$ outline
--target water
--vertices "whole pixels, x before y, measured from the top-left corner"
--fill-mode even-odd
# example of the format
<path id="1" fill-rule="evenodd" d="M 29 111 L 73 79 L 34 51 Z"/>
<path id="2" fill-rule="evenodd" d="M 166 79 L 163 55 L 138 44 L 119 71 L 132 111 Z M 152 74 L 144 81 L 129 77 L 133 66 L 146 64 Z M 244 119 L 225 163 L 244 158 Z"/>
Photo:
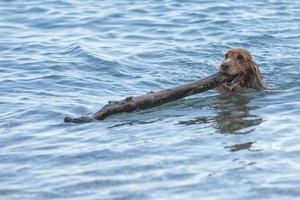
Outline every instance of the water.
<path id="1" fill-rule="evenodd" d="M 299 69 L 300 57 L 300 1 L 200 1 L 150 0 L 142 1 L 118 0 L 114 1 L 34 0 L 1 0 L 0 5 L 0 120 L 0 199 L 221 199 L 298 199 L 300 194 L 300 75 Z M 130 95 L 138 95 L 187 83 L 214 73 L 223 59 L 223 55 L 231 47 L 243 47 L 252 52 L 255 61 L 259 64 L 268 88 L 264 93 L 251 91 L 232 95 L 221 94 L 214 90 L 199 94 L 149 110 L 113 116 L 104 121 L 80 125 L 63 123 L 63 116 L 84 116 L 94 113 L 110 100 L 118 100 Z"/>

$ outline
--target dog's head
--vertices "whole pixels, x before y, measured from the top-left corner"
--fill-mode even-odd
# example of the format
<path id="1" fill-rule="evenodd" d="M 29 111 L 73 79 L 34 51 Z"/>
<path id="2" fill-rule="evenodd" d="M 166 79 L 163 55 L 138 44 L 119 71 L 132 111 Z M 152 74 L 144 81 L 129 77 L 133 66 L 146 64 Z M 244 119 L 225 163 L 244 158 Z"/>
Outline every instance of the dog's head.
<path id="1" fill-rule="evenodd" d="M 240 48 L 233 48 L 235 49 L 231 49 L 225 54 L 225 58 L 222 64 L 220 65 L 219 70 L 220 72 L 231 75 L 235 75 L 238 77 L 237 78 L 230 82 L 224 84 L 226 85 L 223 85 L 231 90 L 237 86 L 241 87 L 259 89 L 265 88 L 263 83 L 261 74 L 257 65 L 252 59 L 250 52 L 244 49 Z"/>

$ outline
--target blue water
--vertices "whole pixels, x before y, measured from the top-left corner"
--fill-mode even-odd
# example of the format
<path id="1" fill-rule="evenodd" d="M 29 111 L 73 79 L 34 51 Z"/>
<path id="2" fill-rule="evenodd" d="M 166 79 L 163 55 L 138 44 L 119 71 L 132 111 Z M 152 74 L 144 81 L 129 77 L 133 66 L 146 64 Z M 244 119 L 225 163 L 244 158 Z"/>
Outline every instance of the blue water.
<path id="1" fill-rule="evenodd" d="M 90 0 L 83 1 L 67 0 L 1 0 L 0 5 L 0 157 L 0 199 L 160 199 L 213 199 L 217 200 L 248 199 L 299 199 L 300 191 L 300 2 L 293 0 L 279 1 L 275 0 L 261 1 L 212 1 L 150 0 L 141 1 L 123 0 L 104 1 Z M 170 103 L 153 109 L 113 116 L 103 121 L 84 124 L 68 124 L 63 122 L 64 116 L 86 116 L 98 110 L 110 100 L 118 100 L 130 95 L 139 95 L 187 83 L 215 73 L 226 51 L 232 47 L 243 47 L 252 52 L 254 59 L 259 65 L 268 89 L 264 92 L 248 92 L 226 95 L 213 90 Z"/>

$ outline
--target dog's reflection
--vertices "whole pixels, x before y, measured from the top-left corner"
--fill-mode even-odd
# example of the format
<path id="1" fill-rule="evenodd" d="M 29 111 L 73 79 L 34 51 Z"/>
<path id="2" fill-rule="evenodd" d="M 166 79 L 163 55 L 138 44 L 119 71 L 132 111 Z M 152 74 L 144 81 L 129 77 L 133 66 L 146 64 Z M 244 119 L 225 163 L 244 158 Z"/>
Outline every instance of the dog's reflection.
<path id="1" fill-rule="evenodd" d="M 184 121 L 180 121 L 179 124 L 190 125 L 208 123 L 212 124 L 212 125 L 217 131 L 221 133 L 240 134 L 246 134 L 251 132 L 255 130 L 255 126 L 259 125 L 264 120 L 256 115 L 250 113 L 258 108 L 250 104 L 250 102 L 253 97 L 243 94 L 233 94 L 235 95 L 230 94 L 220 93 L 214 99 L 209 106 L 209 108 L 214 110 L 216 114 L 215 116 L 203 117 L 198 117 L 191 120 Z"/>

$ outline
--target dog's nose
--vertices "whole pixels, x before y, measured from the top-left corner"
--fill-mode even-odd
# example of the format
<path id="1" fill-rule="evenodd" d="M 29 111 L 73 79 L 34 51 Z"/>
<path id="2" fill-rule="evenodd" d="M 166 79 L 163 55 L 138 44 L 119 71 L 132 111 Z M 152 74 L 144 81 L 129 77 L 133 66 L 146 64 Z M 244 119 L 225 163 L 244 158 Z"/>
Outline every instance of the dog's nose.
<path id="1" fill-rule="evenodd" d="M 226 64 L 222 64 L 221 66 L 223 70 L 226 70 L 230 67 Z"/>

